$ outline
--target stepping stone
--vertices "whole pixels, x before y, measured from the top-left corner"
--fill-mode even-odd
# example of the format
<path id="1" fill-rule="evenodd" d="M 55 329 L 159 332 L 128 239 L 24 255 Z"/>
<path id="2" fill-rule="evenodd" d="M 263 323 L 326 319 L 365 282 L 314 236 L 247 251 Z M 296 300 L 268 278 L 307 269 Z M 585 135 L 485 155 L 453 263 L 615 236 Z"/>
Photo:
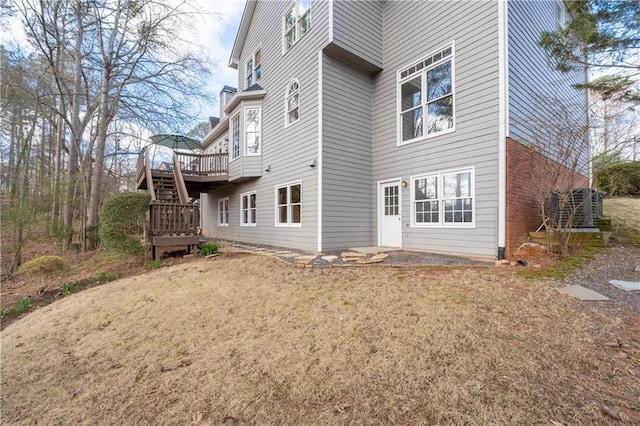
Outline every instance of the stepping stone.
<path id="1" fill-rule="evenodd" d="M 640 272 L 640 265 L 636 265 L 635 270 L 635 272 Z"/>
<path id="2" fill-rule="evenodd" d="M 342 252 L 341 255 L 341 257 L 346 258 L 363 258 L 367 256 L 365 253 L 355 252 Z"/>
<path id="3" fill-rule="evenodd" d="M 312 259 L 303 259 L 297 258 L 295 261 L 296 264 L 301 265 L 306 265 L 310 264 L 311 260 Z"/>
<path id="4" fill-rule="evenodd" d="M 296 257 L 296 260 L 308 260 L 310 261 L 315 259 L 318 257 L 315 255 L 298 255 L 300 256 Z"/>
<path id="5" fill-rule="evenodd" d="M 580 300 L 587 301 L 606 301 L 611 299 L 601 294 L 594 291 L 578 285 L 572 285 L 565 287 L 556 289 L 559 293 L 571 296 Z"/>
<path id="6" fill-rule="evenodd" d="M 291 253 L 282 253 L 284 254 L 277 253 L 275 254 L 281 257 L 288 258 L 297 258 L 302 255 L 298 254 L 300 253 L 293 253 L 289 252 Z"/>
<path id="7" fill-rule="evenodd" d="M 334 262 L 338 257 L 339 256 L 331 255 L 321 256 L 322 259 L 328 262 Z"/>
<path id="8" fill-rule="evenodd" d="M 625 291 L 640 291 L 640 282 L 633 282 L 618 280 L 610 280 L 609 283 L 617 288 L 621 289 Z"/>
<path id="9" fill-rule="evenodd" d="M 374 262 L 383 261 L 388 257 L 389 257 L 389 254 L 383 253 L 379 254 L 378 254 L 371 257 L 370 261 Z"/>
<path id="10" fill-rule="evenodd" d="M 274 253 L 278 255 L 289 254 L 293 252 L 288 251 L 275 251 Z"/>

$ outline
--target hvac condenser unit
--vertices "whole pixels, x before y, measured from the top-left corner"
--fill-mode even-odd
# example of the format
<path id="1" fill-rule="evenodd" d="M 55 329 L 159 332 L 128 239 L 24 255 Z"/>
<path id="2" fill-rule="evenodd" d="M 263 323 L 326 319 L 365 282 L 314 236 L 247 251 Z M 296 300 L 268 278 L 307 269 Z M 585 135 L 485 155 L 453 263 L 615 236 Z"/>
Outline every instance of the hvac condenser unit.
<path id="1" fill-rule="evenodd" d="M 566 192 L 554 192 L 551 196 L 551 206 L 550 216 L 556 227 L 564 227 L 568 223 L 573 213 L 573 220 L 571 224 L 571 228 L 597 228 L 598 219 L 603 217 L 603 194 L 590 188 L 584 188 Z"/>

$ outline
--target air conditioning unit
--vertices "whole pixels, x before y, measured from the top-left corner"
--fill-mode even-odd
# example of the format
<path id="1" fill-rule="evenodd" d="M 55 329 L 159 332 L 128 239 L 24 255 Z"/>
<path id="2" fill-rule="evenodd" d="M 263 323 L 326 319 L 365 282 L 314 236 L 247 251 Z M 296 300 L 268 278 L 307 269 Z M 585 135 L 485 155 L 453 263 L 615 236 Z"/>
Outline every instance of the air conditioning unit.
<path id="1" fill-rule="evenodd" d="M 550 219 L 552 220 L 554 227 L 566 227 L 573 214 L 573 219 L 571 224 L 571 228 L 597 228 L 598 219 L 603 217 L 603 194 L 590 188 L 584 188 L 566 192 L 554 192 L 550 198 Z"/>

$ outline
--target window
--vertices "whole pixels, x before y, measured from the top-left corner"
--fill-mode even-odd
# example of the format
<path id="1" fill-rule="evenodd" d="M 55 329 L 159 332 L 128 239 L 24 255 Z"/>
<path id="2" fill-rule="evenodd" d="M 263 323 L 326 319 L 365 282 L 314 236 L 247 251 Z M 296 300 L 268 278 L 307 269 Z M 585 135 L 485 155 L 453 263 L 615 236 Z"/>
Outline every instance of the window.
<path id="1" fill-rule="evenodd" d="M 462 170 L 464 171 L 445 172 L 412 178 L 412 226 L 473 226 L 474 222 L 473 205 L 473 170 Z"/>
<path id="2" fill-rule="evenodd" d="M 310 7 L 311 9 L 311 0 L 295 0 L 295 4 L 293 6 L 287 13 L 284 18 L 284 52 L 288 51 L 299 39 L 307 33 L 311 24 Z"/>
<path id="3" fill-rule="evenodd" d="M 398 126 L 398 134 L 399 144 L 412 142 L 454 130 L 453 46 L 451 45 L 427 57 L 398 73 L 398 109 L 399 113 Z"/>
<path id="4" fill-rule="evenodd" d="M 276 187 L 276 226 L 300 226 L 301 222 L 301 183 L 297 182 Z"/>
<path id="5" fill-rule="evenodd" d="M 246 87 L 248 88 L 260 79 L 261 75 L 261 50 L 259 49 L 251 58 L 247 63 L 246 68 Z"/>
<path id="6" fill-rule="evenodd" d="M 239 115 L 237 115 L 231 119 L 231 154 L 230 159 L 233 160 L 240 156 L 240 119 Z"/>
<path id="7" fill-rule="evenodd" d="M 260 119 L 261 107 L 251 107 L 249 108 L 245 108 L 245 125 L 246 155 L 260 155 L 260 134 L 261 128 Z"/>
<path id="8" fill-rule="evenodd" d="M 241 194 L 241 226 L 256 226 L 256 191 Z"/>
<path id="9" fill-rule="evenodd" d="M 228 221 L 228 212 L 229 214 L 228 206 L 229 198 L 227 197 L 228 198 L 219 199 L 218 204 L 218 225 L 221 226 L 228 226 L 229 222 Z"/>
<path id="10" fill-rule="evenodd" d="M 285 125 L 288 126 L 298 121 L 299 117 L 299 85 L 298 81 L 294 79 L 289 84 L 286 91 L 285 96 L 285 100 L 286 118 Z"/>

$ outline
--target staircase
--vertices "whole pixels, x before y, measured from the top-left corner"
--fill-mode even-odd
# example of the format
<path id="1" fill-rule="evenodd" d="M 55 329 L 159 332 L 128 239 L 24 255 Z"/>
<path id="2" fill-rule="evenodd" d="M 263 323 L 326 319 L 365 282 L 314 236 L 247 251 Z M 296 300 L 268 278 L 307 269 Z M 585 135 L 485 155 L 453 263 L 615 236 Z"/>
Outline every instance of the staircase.
<path id="1" fill-rule="evenodd" d="M 200 239 L 199 230 L 200 218 L 198 204 L 194 204 L 190 198 L 178 163 L 176 154 L 174 152 L 173 170 L 151 170 L 147 152 L 141 152 L 138 164 L 138 188 L 148 190 L 151 196 L 151 201 L 149 213 L 149 231 L 151 246 L 151 258 L 160 259 L 161 247 L 176 246 L 186 246 L 189 253 L 195 252 Z"/>
<path id="2" fill-rule="evenodd" d="M 177 204 L 180 202 L 178 194 L 174 176 L 168 174 L 163 176 L 157 176 L 153 177 L 153 181 L 152 186 L 155 193 L 156 201 L 160 203 L 168 203 Z"/>

